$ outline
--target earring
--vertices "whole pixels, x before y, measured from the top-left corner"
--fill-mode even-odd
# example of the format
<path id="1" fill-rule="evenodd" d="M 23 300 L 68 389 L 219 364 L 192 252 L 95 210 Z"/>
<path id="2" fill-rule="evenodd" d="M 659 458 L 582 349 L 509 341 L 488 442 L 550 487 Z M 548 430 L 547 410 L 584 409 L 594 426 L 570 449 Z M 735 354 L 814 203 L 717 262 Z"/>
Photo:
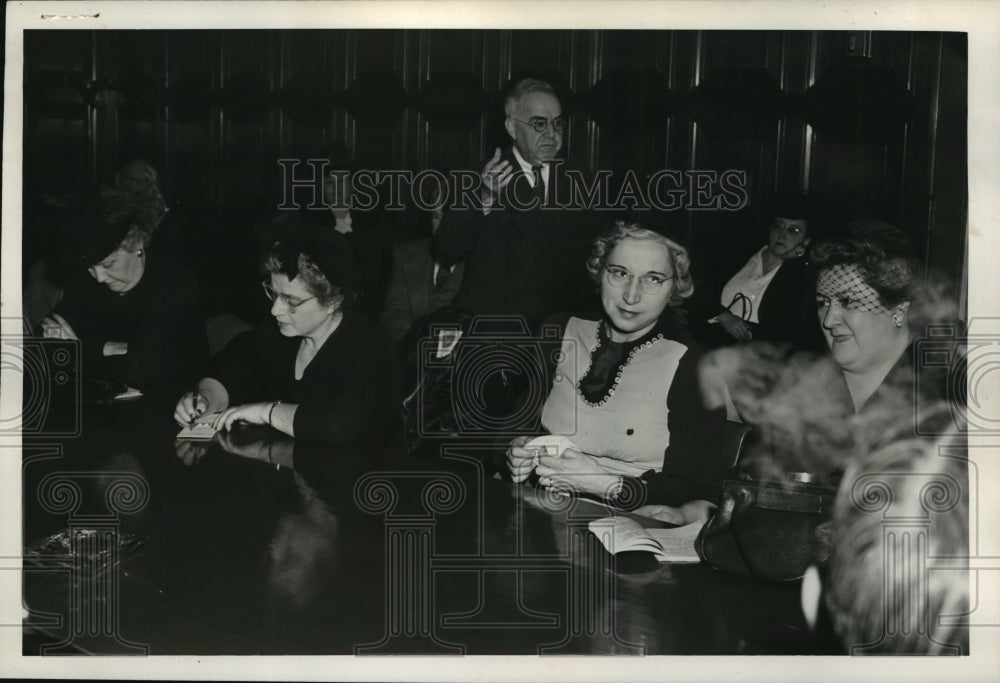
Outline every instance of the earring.
<path id="1" fill-rule="evenodd" d="M 902 328 L 902 317 L 900 313 L 895 313 L 892 317 L 894 323 L 897 328 Z"/>
<path id="2" fill-rule="evenodd" d="M 143 250 L 141 249 L 136 252 L 136 256 L 139 257 L 143 256 Z"/>

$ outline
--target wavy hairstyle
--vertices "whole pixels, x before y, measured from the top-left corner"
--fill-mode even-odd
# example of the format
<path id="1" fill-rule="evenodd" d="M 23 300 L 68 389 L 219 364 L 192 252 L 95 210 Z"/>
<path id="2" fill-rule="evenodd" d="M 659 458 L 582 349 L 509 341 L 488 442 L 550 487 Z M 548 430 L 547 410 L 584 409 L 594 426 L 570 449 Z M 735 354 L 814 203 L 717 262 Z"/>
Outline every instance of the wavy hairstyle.
<path id="1" fill-rule="evenodd" d="M 558 98 L 558 94 L 552 85 L 545 81 L 528 77 L 517 82 L 510 91 L 505 98 L 504 109 L 506 117 L 511 118 L 517 114 L 520 101 L 524 96 L 533 92 L 541 92 L 552 96 Z"/>
<path id="2" fill-rule="evenodd" d="M 116 175 L 115 186 L 100 189 L 106 204 L 109 221 L 126 220 L 130 221 L 130 227 L 122 243 L 123 248 L 134 249 L 146 246 L 162 222 L 168 210 L 158 183 L 158 174 L 152 165 L 142 159 L 133 159 L 123 165 Z"/>
<path id="3" fill-rule="evenodd" d="M 839 265 L 856 267 L 865 282 L 876 291 L 882 305 L 889 309 L 913 300 L 920 294 L 920 281 L 917 275 L 916 259 L 907 237 L 891 224 L 867 219 L 850 223 L 847 227 L 847 234 L 842 237 L 815 242 L 809 250 L 809 261 L 815 276 L 813 284 L 821 271 Z"/>
<path id="4" fill-rule="evenodd" d="M 668 251 L 674 275 L 674 285 L 668 305 L 678 305 L 694 293 L 694 285 L 690 272 L 690 259 L 687 249 L 658 232 L 643 227 L 636 223 L 630 223 L 623 220 L 618 220 L 596 238 L 586 263 L 586 267 L 590 278 L 600 290 L 602 272 L 607 261 L 608 256 L 621 241 L 627 238 L 649 241 L 664 245 Z"/>

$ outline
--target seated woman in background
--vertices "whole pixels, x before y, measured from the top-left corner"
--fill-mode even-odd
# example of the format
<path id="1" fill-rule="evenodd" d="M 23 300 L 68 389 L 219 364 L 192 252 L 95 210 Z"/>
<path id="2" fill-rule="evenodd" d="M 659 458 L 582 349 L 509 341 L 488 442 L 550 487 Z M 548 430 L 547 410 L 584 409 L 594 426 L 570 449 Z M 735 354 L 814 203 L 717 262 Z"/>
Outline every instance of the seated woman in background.
<path id="1" fill-rule="evenodd" d="M 168 398 L 172 401 L 200 373 L 208 352 L 196 281 L 190 269 L 168 255 L 165 240 L 153 239 L 167 210 L 155 181 L 155 171 L 145 165 L 152 173 L 145 182 L 79 193 L 67 206 L 58 229 L 62 297 L 50 315 L 41 322 L 45 336 L 79 339 L 82 347 L 82 366 L 87 375 L 101 377 L 145 391 L 169 379 Z"/>
<path id="2" fill-rule="evenodd" d="M 619 221 L 596 240 L 586 267 L 600 292 L 604 315 L 590 319 L 572 317 L 566 322 L 560 358 L 541 416 L 541 426 L 551 434 L 567 436 L 580 450 L 567 449 L 560 457 L 537 457 L 536 449 L 526 445 L 527 437 L 514 438 L 507 451 L 507 463 L 514 482 L 523 481 L 535 470 L 544 486 L 602 496 L 622 505 L 637 492 L 622 493 L 626 486 L 648 486 L 650 497 L 675 506 L 694 499 L 714 497 L 730 466 L 720 456 L 725 409 L 706 410 L 700 400 L 696 366 L 700 352 L 675 307 L 693 292 L 687 250 L 665 237 L 638 225 Z"/>
<path id="3" fill-rule="evenodd" d="M 710 315 L 707 321 L 697 321 L 705 342 L 714 347 L 758 340 L 789 344 L 805 348 L 819 348 L 819 333 L 813 320 L 808 318 L 808 287 L 803 257 L 817 230 L 819 218 L 811 200 L 801 195 L 779 195 L 774 202 L 774 217 L 769 227 L 767 243 L 753 254 L 743 267 L 722 288 L 720 299 L 713 301 L 701 315 Z"/>
<path id="4" fill-rule="evenodd" d="M 263 266 L 270 278 L 263 285 L 276 323 L 239 336 L 224 349 L 207 377 L 178 401 L 174 415 L 177 424 L 187 425 L 203 413 L 220 413 L 214 426 L 228 430 L 236 421 L 270 426 L 293 437 L 336 444 L 352 443 L 368 433 L 386 432 L 398 413 L 396 353 L 390 342 L 370 320 L 352 310 L 356 289 L 352 257 L 337 238 L 321 226 L 299 223 L 297 215 L 279 226 L 279 233 L 263 254 Z"/>

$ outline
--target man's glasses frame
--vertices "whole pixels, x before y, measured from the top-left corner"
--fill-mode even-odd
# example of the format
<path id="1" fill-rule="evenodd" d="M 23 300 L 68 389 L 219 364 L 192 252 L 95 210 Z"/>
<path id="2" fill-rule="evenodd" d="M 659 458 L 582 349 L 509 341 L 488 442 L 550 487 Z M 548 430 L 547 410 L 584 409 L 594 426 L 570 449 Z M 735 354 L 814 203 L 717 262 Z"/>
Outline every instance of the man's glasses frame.
<path id="1" fill-rule="evenodd" d="M 513 117 L 511 119 L 530 126 L 538 133 L 544 133 L 550 125 L 556 133 L 560 133 L 564 131 L 567 125 L 567 119 L 563 116 L 556 117 L 549 119 L 539 116 L 535 116 L 528 120 L 524 120 Z"/>
<path id="2" fill-rule="evenodd" d="M 289 299 L 287 295 L 279 294 L 268 281 L 262 281 L 261 284 L 268 299 L 273 303 L 276 299 L 280 299 L 286 306 L 290 312 L 295 312 L 300 306 L 309 301 L 318 298 L 315 296 L 293 302 Z"/>

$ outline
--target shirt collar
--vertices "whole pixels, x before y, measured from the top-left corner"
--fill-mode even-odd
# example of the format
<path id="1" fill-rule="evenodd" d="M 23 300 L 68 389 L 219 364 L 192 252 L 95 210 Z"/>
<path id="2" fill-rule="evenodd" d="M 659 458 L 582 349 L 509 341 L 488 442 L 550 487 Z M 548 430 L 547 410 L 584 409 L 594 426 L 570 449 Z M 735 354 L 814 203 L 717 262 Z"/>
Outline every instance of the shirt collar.
<path id="1" fill-rule="evenodd" d="M 516 146 L 512 146 L 512 150 L 516 161 L 524 172 L 529 177 L 529 182 L 534 183 L 534 177 L 532 165 L 527 161 L 523 157 L 519 152 Z M 549 164 L 544 162 L 540 162 L 543 181 L 547 184 L 549 179 Z"/>

